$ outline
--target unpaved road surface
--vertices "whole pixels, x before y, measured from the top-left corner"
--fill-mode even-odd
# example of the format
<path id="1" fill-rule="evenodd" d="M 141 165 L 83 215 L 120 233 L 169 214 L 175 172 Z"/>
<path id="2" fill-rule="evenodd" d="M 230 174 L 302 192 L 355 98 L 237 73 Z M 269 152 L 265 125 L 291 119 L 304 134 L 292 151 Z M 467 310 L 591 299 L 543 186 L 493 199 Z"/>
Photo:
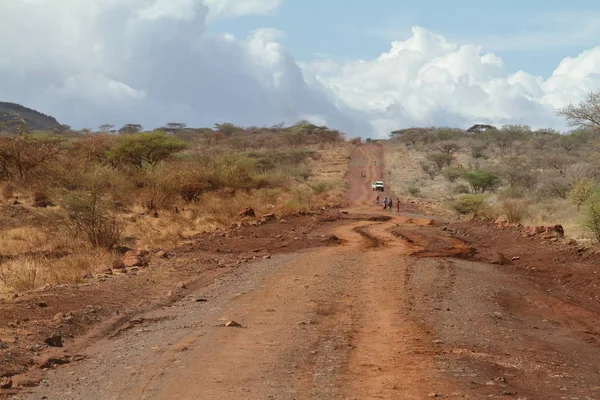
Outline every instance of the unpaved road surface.
<path id="1" fill-rule="evenodd" d="M 330 227 L 337 244 L 274 255 L 227 271 L 211 279 L 180 300 L 137 317 L 112 334 L 97 341 L 81 352 L 85 359 L 43 372 L 42 385 L 22 390 L 13 397 L 20 399 L 399 399 L 456 398 L 479 399 L 600 399 L 600 307 L 592 292 L 568 295 L 554 289 L 554 279 L 538 278 L 514 266 L 493 265 L 475 256 L 476 237 L 468 243 L 468 227 L 453 233 L 443 221 L 432 221 L 403 207 L 400 213 L 376 209 L 370 183 L 383 173 L 381 146 L 358 146 L 349 171 L 349 221 Z M 594 266 L 585 265 L 590 279 L 594 279 Z M 387 187 L 382 197 L 395 195 Z"/>

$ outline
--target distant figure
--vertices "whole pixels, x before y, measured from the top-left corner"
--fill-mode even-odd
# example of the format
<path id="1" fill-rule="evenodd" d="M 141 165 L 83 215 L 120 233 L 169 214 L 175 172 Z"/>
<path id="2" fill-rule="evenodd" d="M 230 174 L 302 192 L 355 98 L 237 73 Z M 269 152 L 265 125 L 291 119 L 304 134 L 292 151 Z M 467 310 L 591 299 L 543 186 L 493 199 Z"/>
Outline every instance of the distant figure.
<path id="1" fill-rule="evenodd" d="M 400 202 L 398 197 L 396 200 L 396 204 L 397 212 L 401 211 L 399 210 L 400 208 Z"/>
<path id="2" fill-rule="evenodd" d="M 377 195 L 376 200 L 376 204 L 379 205 L 380 203 L 380 197 L 381 196 Z"/>
<path id="3" fill-rule="evenodd" d="M 383 204 L 383 209 L 385 210 L 387 207 L 388 201 L 387 196 L 385 199 L 384 197 Z"/>
<path id="4" fill-rule="evenodd" d="M 391 197 L 388 204 L 388 208 L 391 210 L 393 206 L 393 201 Z"/>

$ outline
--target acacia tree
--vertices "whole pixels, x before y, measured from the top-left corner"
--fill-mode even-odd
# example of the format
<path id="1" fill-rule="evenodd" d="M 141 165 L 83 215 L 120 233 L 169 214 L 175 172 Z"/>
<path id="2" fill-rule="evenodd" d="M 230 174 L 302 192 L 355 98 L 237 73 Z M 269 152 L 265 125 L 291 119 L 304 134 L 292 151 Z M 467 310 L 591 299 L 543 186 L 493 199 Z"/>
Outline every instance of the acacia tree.
<path id="1" fill-rule="evenodd" d="M 138 133 L 143 130 L 142 129 L 142 125 L 129 123 L 130 124 L 126 124 L 121 128 L 120 128 L 118 132 L 122 134 L 125 134 Z"/>
<path id="2" fill-rule="evenodd" d="M 176 133 L 186 128 L 188 124 L 176 122 L 169 122 L 162 128 L 161 129 L 166 132 L 172 134 Z"/>
<path id="3" fill-rule="evenodd" d="M 135 135 L 129 135 L 119 136 L 116 142 L 111 148 L 108 153 L 108 157 L 114 164 L 131 165 L 138 168 L 142 168 L 145 163 L 153 166 L 175 153 L 184 149 L 187 147 L 186 143 L 172 136 L 167 135 L 162 131 L 156 131 L 149 133 L 142 133 Z"/>
<path id="4" fill-rule="evenodd" d="M 103 124 L 99 126 L 99 128 L 100 132 L 105 133 L 109 133 L 114 127 L 114 125 L 108 124 Z"/>
<path id="5" fill-rule="evenodd" d="M 587 99 L 581 102 L 576 107 L 572 104 L 558 111 L 558 115 L 562 116 L 566 119 L 570 126 L 576 126 L 580 128 L 593 130 L 596 131 L 600 131 L 600 91 L 592 92 L 587 95 Z"/>

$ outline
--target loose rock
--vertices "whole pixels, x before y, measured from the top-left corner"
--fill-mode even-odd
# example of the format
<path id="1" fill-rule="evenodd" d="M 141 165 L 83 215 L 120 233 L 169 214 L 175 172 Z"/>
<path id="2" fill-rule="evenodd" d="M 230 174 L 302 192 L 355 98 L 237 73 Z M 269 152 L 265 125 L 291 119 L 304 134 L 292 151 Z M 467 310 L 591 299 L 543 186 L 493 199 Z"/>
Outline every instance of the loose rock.
<path id="1" fill-rule="evenodd" d="M 4 377 L 0 379 L 0 389 L 8 389 L 12 388 L 13 382 L 11 378 L 7 377 Z"/>
<path id="2" fill-rule="evenodd" d="M 45 342 L 48 346 L 55 347 L 63 347 L 62 335 L 55 335 L 46 339 Z"/>

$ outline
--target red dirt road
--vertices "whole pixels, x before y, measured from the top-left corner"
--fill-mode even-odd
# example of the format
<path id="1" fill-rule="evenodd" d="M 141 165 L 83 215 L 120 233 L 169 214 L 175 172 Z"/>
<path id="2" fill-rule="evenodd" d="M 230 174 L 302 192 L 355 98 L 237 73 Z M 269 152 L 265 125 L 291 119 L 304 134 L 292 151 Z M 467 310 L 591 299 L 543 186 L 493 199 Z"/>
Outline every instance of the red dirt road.
<path id="1" fill-rule="evenodd" d="M 480 226 L 456 226 L 422 217 L 404 206 L 399 213 L 374 208 L 370 182 L 380 178 L 383 171 L 382 148 L 374 144 L 358 147 L 349 167 L 349 213 L 340 215 L 348 220 L 329 226 L 330 246 L 293 250 L 227 270 L 190 291 L 187 297 L 142 315 L 80 352 L 87 358 L 44 372 L 42 385 L 15 393 L 17 399 L 396 399 L 458 398 L 465 399 L 600 399 L 600 304 L 591 293 L 581 289 L 582 300 L 556 288 L 556 282 L 545 275 L 532 279 L 530 273 L 515 267 L 485 263 L 486 254 L 497 249 L 469 235 L 486 234 Z M 581 263 L 593 281 L 595 265 Z M 228 321 L 236 321 L 240 326 L 225 326 Z M 394 196 L 389 188 L 381 197 Z M 549 259 L 547 275 L 554 264 Z"/>

